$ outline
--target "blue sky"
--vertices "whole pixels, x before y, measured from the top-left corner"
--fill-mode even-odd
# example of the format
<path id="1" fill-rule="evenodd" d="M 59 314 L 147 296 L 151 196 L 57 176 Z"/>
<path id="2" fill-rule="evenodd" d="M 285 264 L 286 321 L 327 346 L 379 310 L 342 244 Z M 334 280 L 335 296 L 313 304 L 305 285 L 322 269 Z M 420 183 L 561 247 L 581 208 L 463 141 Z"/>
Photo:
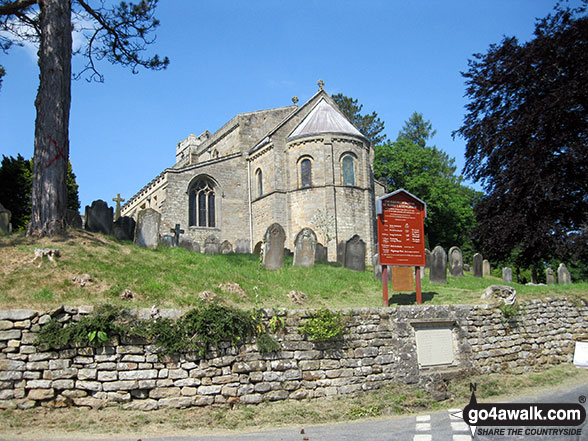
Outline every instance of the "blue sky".
<path id="1" fill-rule="evenodd" d="M 176 144 L 192 133 L 213 132 L 238 113 L 290 105 L 292 96 L 299 96 L 301 105 L 316 92 L 318 79 L 324 79 L 326 92 L 343 94 L 358 99 L 364 106 L 363 112 L 376 111 L 385 124 L 388 137 L 395 139 L 405 120 L 415 111 L 422 112 L 438 132 L 431 142 L 455 158 L 460 172 L 464 163 L 464 140 L 450 136 L 461 124 L 464 114 L 464 81 L 459 72 L 467 70 L 467 61 L 475 52 L 485 52 L 491 43 L 499 43 L 504 36 L 517 36 L 522 42 L 532 38 L 535 19 L 548 15 L 555 2 L 551 0 L 442 0 L 334 1 L 179 1 L 161 0 L 157 14 L 161 22 L 152 52 L 168 56 L 172 62 L 166 71 L 142 71 L 137 76 L 124 68 L 103 63 L 99 67 L 105 78 L 105 83 L 73 82 L 70 127 L 70 156 L 80 189 L 81 213 L 95 198 L 110 201 L 118 192 L 126 200 L 167 167 L 174 165 Z M 35 119 L 34 99 L 38 85 L 38 71 L 33 49 L 13 48 L 7 55 L 0 54 L 0 63 L 8 70 L 0 93 L 0 154 L 32 157 Z M 74 59 L 74 69 L 82 67 L 82 59 Z"/>

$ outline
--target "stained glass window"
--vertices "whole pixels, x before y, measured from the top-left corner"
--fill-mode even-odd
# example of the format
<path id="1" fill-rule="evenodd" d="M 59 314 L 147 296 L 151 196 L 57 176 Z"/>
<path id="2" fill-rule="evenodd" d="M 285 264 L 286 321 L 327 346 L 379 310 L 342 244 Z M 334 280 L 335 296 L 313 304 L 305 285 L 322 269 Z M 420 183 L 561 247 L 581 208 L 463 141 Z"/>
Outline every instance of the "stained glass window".
<path id="1" fill-rule="evenodd" d="M 301 186 L 304 187 L 308 187 L 312 186 L 312 167 L 310 159 L 305 159 L 301 161 Z"/>

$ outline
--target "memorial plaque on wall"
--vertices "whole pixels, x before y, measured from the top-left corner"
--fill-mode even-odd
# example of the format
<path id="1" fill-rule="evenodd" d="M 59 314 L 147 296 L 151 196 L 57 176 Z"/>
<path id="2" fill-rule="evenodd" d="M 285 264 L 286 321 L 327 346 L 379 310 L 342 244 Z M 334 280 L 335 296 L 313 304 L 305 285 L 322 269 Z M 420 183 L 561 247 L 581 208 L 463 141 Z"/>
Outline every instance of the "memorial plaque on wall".
<path id="1" fill-rule="evenodd" d="M 451 328 L 447 327 L 432 327 L 428 328 L 415 328 L 418 365 L 422 367 L 440 365 L 452 364 L 454 360 L 453 336 Z"/>
<path id="2" fill-rule="evenodd" d="M 412 267 L 402 267 L 395 266 L 391 267 L 392 277 L 392 285 L 394 291 L 408 292 L 412 292 L 414 289 L 414 272 Z"/>
<path id="3" fill-rule="evenodd" d="M 376 207 L 378 218 L 378 244 L 381 265 L 415 266 L 425 266 L 424 218 L 426 214 L 426 204 L 405 190 L 399 190 L 377 199 L 377 207 Z"/>

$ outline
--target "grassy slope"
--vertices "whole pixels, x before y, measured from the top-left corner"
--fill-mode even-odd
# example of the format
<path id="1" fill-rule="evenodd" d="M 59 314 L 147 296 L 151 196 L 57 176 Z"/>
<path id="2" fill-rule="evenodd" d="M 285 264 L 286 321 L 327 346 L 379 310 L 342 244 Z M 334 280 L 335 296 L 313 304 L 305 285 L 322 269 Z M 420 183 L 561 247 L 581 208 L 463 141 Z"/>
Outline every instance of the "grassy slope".
<path id="1" fill-rule="evenodd" d="M 320 264 L 311 269 L 292 266 L 292 259 L 286 259 L 286 265 L 278 271 L 267 271 L 260 267 L 258 255 L 203 255 L 176 248 L 145 249 L 104 236 L 80 231 L 72 231 L 69 237 L 36 241 L 17 235 L 0 238 L 0 308 L 28 307 L 45 308 L 61 304 L 94 304 L 103 302 L 122 303 L 119 297 L 123 290 L 130 289 L 136 294 L 135 305 L 148 307 L 152 305 L 187 308 L 194 303 L 198 293 L 207 290 L 216 293 L 223 303 L 245 307 L 272 307 L 301 308 L 288 300 L 287 293 L 292 290 L 300 291 L 306 294 L 307 300 L 303 307 L 311 308 L 325 306 L 333 308 L 381 306 L 381 284 L 373 278 L 372 272 L 358 273 L 334 265 Z M 432 285 L 425 276 L 422 287 L 424 303 L 436 304 L 478 303 L 482 290 L 492 284 L 502 284 L 500 279 L 489 277 L 482 280 L 467 275 L 462 278 L 448 277 L 448 285 Z M 530 287 L 514 284 L 521 299 L 563 294 L 570 296 L 588 296 L 588 283 L 563 286 Z M 58 248 L 62 255 L 55 267 L 45 260 L 39 268 L 30 262 L 37 247 Z M 414 293 L 391 293 L 390 298 L 392 304 L 414 304 Z M 218 284 L 235 281 L 244 289 L 245 295 L 222 292 Z M 72 282 L 72 277 L 85 274 L 91 275 L 94 281 L 82 288 Z"/>

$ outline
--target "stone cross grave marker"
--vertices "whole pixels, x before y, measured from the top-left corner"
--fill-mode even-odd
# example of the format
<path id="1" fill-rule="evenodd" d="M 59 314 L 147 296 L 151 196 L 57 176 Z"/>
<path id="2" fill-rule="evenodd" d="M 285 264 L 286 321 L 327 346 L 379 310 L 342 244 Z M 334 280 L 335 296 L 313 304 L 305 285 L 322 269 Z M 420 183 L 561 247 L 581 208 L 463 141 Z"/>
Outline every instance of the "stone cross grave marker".
<path id="1" fill-rule="evenodd" d="M 460 248 L 454 246 L 454 247 L 450 248 L 448 255 L 449 263 L 449 272 L 451 276 L 458 277 L 463 277 L 463 257 L 462 252 Z"/>
<path id="2" fill-rule="evenodd" d="M 160 213 L 153 209 L 148 208 L 139 211 L 137 218 L 137 224 L 135 230 L 135 236 L 134 240 L 135 244 L 142 247 L 155 248 L 158 246 L 159 240 L 159 232 L 161 217 Z"/>
<path id="3" fill-rule="evenodd" d="M 431 259 L 429 277 L 431 283 L 447 284 L 447 255 L 445 251 L 440 245 L 436 246 L 431 254 Z"/>
<path id="4" fill-rule="evenodd" d="M 473 257 L 473 263 L 472 267 L 473 276 L 475 277 L 482 278 L 483 276 L 483 258 L 481 254 L 480 253 L 476 253 Z"/>
<path id="5" fill-rule="evenodd" d="M 560 263 L 560 264 L 557 270 L 557 274 L 558 284 L 570 284 L 572 283 L 571 276 L 569 271 L 564 263 Z"/>
<path id="6" fill-rule="evenodd" d="M 120 193 L 118 193 L 116 198 L 113 198 L 112 201 L 116 202 L 115 212 L 114 219 L 115 221 L 119 219 L 121 216 L 121 202 L 123 202 L 126 200 L 125 199 L 120 197 Z"/>
<path id="7" fill-rule="evenodd" d="M 278 223 L 274 223 L 268 227 L 264 236 L 264 241 L 263 264 L 266 269 L 271 270 L 277 270 L 283 266 L 284 258 L 284 252 L 285 232 L 282 226 Z"/>
<path id="8" fill-rule="evenodd" d="M 92 201 L 92 206 L 85 206 L 85 230 L 92 232 L 97 232 L 109 235 L 112 235 L 113 225 L 113 211 L 112 207 L 109 207 L 105 201 L 101 200 Z"/>
<path id="9" fill-rule="evenodd" d="M 344 266 L 349 269 L 357 271 L 365 271 L 365 262 L 366 246 L 364 241 L 356 234 L 349 239 L 345 244 L 344 261 Z"/>
<path id="10" fill-rule="evenodd" d="M 180 240 L 180 235 L 185 233 L 185 231 L 184 230 L 180 228 L 180 224 L 175 224 L 175 228 L 169 230 L 174 234 L 172 242 L 172 246 L 177 247 L 179 246 Z"/>
<path id="11" fill-rule="evenodd" d="M 295 244 L 293 264 L 295 266 L 313 267 L 315 262 L 315 258 L 317 242 L 317 236 L 311 228 L 303 228 L 296 236 L 294 243 Z"/>
<path id="12" fill-rule="evenodd" d="M 555 284 L 555 281 L 554 272 L 552 268 L 548 268 L 545 270 L 546 276 L 546 283 L 547 285 L 551 285 Z"/>
<path id="13" fill-rule="evenodd" d="M 504 267 L 502 270 L 502 277 L 503 281 L 508 283 L 512 283 L 512 268 L 508 267 Z"/>

